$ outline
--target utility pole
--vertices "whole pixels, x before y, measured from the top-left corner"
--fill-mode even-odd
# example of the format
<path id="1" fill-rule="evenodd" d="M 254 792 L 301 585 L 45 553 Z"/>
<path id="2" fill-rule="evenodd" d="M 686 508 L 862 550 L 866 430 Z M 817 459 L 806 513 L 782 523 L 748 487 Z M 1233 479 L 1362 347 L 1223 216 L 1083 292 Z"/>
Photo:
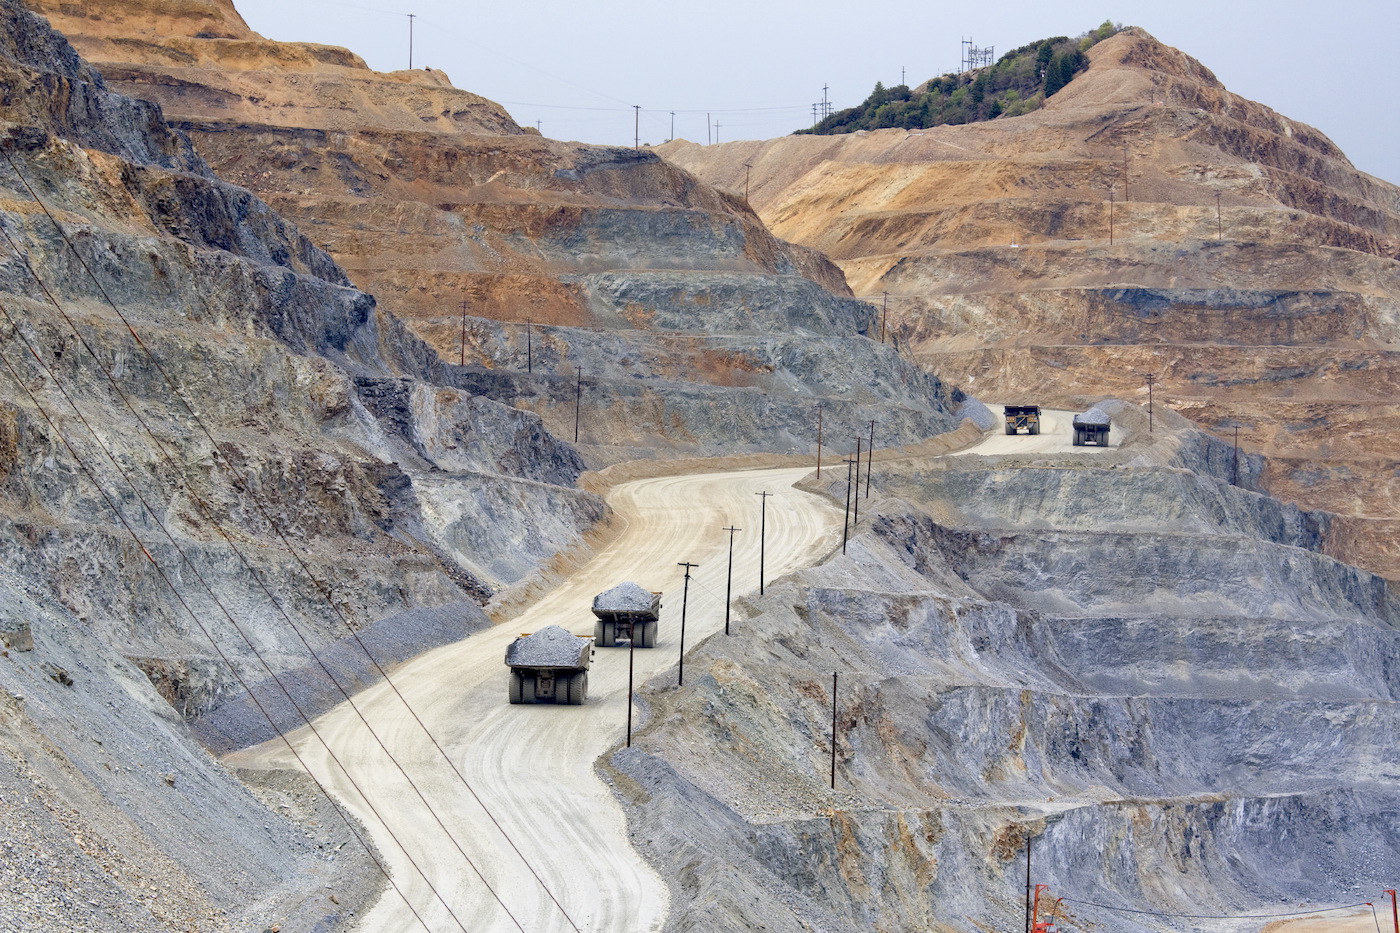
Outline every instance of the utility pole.
<path id="1" fill-rule="evenodd" d="M 406 14 L 409 22 L 409 40 L 408 63 L 408 69 L 412 71 L 413 65 L 413 38 L 415 14 Z"/>
<path id="2" fill-rule="evenodd" d="M 671 110 L 670 114 L 671 120 L 671 125 L 669 137 L 668 141 L 673 141 L 675 138 L 674 124 L 675 122 L 675 112 Z"/>
<path id="3" fill-rule="evenodd" d="M 832 701 L 832 726 L 831 749 L 831 769 L 830 782 L 831 788 L 833 791 L 835 787 L 837 732 L 837 690 L 838 676 L 837 672 L 833 672 Z"/>
<path id="4" fill-rule="evenodd" d="M 1149 433 L 1153 433 L 1153 389 L 1155 381 L 1155 374 L 1151 373 L 1144 374 L 1149 393 Z"/>
<path id="5" fill-rule="evenodd" d="M 880 342 L 883 344 L 886 338 L 886 328 L 888 301 L 888 291 L 883 292 L 882 307 L 880 338 Z"/>
<path id="6" fill-rule="evenodd" d="M 746 207 L 749 203 L 750 175 L 751 163 L 743 163 L 746 171 L 745 184 L 745 192 L 744 196 Z"/>
<path id="7" fill-rule="evenodd" d="M 760 595 L 764 595 L 765 557 L 766 531 L 766 498 L 773 494 L 763 491 L 755 494 L 761 497 L 760 555 Z"/>
<path id="8" fill-rule="evenodd" d="M 684 648 L 686 613 L 688 600 L 688 587 L 691 577 L 690 569 L 699 567 L 699 565 L 689 562 L 678 562 L 677 566 L 683 566 L 685 570 L 680 635 L 680 651 L 678 669 L 678 686 L 683 686 L 684 652 Z"/>
<path id="9" fill-rule="evenodd" d="M 1114 242 L 1114 203 L 1115 193 L 1114 186 L 1109 185 L 1110 201 L 1110 245 L 1112 246 Z"/>
<path id="10" fill-rule="evenodd" d="M 1125 141 L 1122 146 L 1123 154 L 1123 170 L 1124 192 L 1124 203 L 1129 202 L 1129 162 L 1128 145 Z"/>
<path id="11" fill-rule="evenodd" d="M 1025 902 L 1025 933 L 1032 933 L 1031 922 L 1032 903 L 1031 858 L 1032 840 L 1028 829 L 1026 839 L 1026 879 Z"/>
<path id="12" fill-rule="evenodd" d="M 580 364 L 577 368 L 576 403 L 576 415 L 575 420 L 574 443 L 577 444 L 579 440 L 579 435 L 581 404 L 582 370 Z"/>
<path id="13" fill-rule="evenodd" d="M 466 323 L 468 302 L 464 300 L 461 303 L 461 334 L 460 345 L 459 366 L 465 366 L 465 353 Z"/>
<path id="14" fill-rule="evenodd" d="M 1217 240 L 1220 241 L 1223 237 L 1223 225 L 1221 211 L 1221 191 L 1215 190 L 1215 198 L 1217 206 Z"/>
<path id="15" fill-rule="evenodd" d="M 537 126 L 537 130 L 542 136 L 542 120 L 537 120 L 536 122 Z"/>
<path id="16" fill-rule="evenodd" d="M 873 464 L 874 429 L 877 422 L 872 419 L 870 423 L 870 437 L 867 452 L 866 497 L 869 498 L 870 490 L 871 475 Z"/>
<path id="17" fill-rule="evenodd" d="M 732 526 L 722 529 L 730 533 L 727 576 L 726 593 L 725 634 L 730 635 L 730 624 L 732 597 L 732 573 L 734 534 L 742 529 Z"/>
<path id="18" fill-rule="evenodd" d="M 853 461 L 847 459 L 842 461 L 847 464 L 848 468 L 845 513 L 843 528 L 843 541 L 842 550 L 843 556 L 846 552 L 848 539 L 849 538 L 851 486 L 851 465 Z"/>
<path id="19" fill-rule="evenodd" d="M 1237 424 L 1234 428 L 1234 443 L 1232 479 L 1232 485 L 1239 486 L 1239 428 Z"/>
<path id="20" fill-rule="evenodd" d="M 720 139 L 720 132 L 721 124 L 717 119 L 714 124 L 715 130 L 715 143 L 719 145 Z"/>
<path id="21" fill-rule="evenodd" d="M 853 525 L 858 525 L 859 518 L 860 484 L 860 471 L 861 447 L 863 439 L 858 436 L 856 438 L 857 443 L 854 460 L 854 485 L 856 493 L 855 499 Z"/>
<path id="22" fill-rule="evenodd" d="M 527 373 L 532 373 L 533 364 L 532 341 L 532 321 L 527 318 Z"/>
<path id="23" fill-rule="evenodd" d="M 629 656 L 627 722 L 627 740 L 626 747 L 631 748 L 632 720 L 632 711 L 634 690 L 633 686 L 634 680 L 634 657 L 636 637 L 629 639 Z"/>
<path id="24" fill-rule="evenodd" d="M 818 414 L 817 462 L 816 469 L 818 479 L 821 478 L 822 433 L 823 427 L 823 416 L 824 402 L 817 402 Z"/>
<path id="25" fill-rule="evenodd" d="M 828 99 L 828 95 L 829 85 L 823 85 L 823 97 L 822 108 L 823 118 L 830 116 L 830 105 Z"/>
<path id="26" fill-rule="evenodd" d="M 634 105 L 634 150 L 639 150 L 639 123 L 640 105 Z"/>
<path id="27" fill-rule="evenodd" d="M 901 68 L 901 86 L 907 86 L 906 69 L 903 65 Z"/>

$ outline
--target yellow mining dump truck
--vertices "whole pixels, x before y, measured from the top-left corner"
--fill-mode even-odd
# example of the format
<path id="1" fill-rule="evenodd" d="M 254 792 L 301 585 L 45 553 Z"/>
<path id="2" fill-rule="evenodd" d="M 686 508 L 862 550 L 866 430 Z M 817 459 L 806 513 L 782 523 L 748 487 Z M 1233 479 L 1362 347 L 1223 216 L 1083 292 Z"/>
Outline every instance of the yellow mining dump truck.
<path id="1" fill-rule="evenodd" d="M 511 704 L 550 702 L 561 704 L 580 705 L 585 702 L 593 647 L 592 638 L 574 635 L 558 625 L 552 625 L 532 634 L 524 634 L 514 640 L 505 653 L 505 663 L 510 667 L 509 684 L 509 699 Z"/>
<path id="2" fill-rule="evenodd" d="M 602 647 L 615 647 L 619 640 L 629 641 L 634 648 L 655 648 L 662 593 L 647 590 L 635 583 L 625 582 L 595 596 L 592 607 L 595 618 L 595 642 Z"/>
<path id="3" fill-rule="evenodd" d="M 1040 406 L 1009 406 L 1004 406 L 1005 427 L 1006 435 L 1014 435 L 1020 433 L 1024 430 L 1026 434 L 1035 435 L 1040 434 Z"/>

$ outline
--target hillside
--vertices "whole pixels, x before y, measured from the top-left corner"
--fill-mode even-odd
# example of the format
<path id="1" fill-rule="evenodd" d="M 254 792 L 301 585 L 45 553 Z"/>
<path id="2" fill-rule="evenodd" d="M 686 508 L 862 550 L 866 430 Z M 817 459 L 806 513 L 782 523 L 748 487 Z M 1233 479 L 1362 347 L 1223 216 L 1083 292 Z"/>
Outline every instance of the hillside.
<path id="1" fill-rule="evenodd" d="M 351 278 L 449 362 L 465 362 L 473 391 L 538 413 L 553 432 L 573 438 L 579 369 L 586 382 L 578 437 L 589 463 L 600 464 L 673 450 L 686 453 L 783 452 L 815 446 L 817 403 L 834 435 L 850 437 L 872 418 L 886 422 L 892 441 L 913 441 L 954 425 L 955 394 L 865 336 L 874 312 L 851 298 L 840 272 L 823 257 L 775 238 L 743 204 L 647 152 L 560 142 L 522 131 L 498 105 L 453 87 L 440 71 L 375 73 L 347 50 L 264 40 L 249 31 L 229 3 L 133 3 L 111 0 L 76 11 L 70 5 L 38 0 L 30 5 L 47 16 L 122 92 L 157 103 L 223 178 L 254 191 L 326 249 Z"/>
<path id="2" fill-rule="evenodd" d="M 965 932 L 1022 929 L 1029 840 L 1034 884 L 1045 884 L 1061 930 L 1133 933 L 1227 929 L 1253 933 L 1317 929 L 1350 933 L 1373 929 L 1369 906 L 1400 872 L 1392 814 L 1400 798 L 1400 770 L 1392 750 L 1400 721 L 1400 602 L 1383 580 L 1320 554 L 1319 517 L 1231 485 L 1231 449 L 1174 415 L 1159 413 L 1152 433 L 1140 408 L 1111 400 L 1113 448 L 1047 453 L 1020 436 L 949 457 L 877 460 L 877 486 L 848 549 L 744 602 L 742 626 L 752 638 L 710 638 L 687 659 L 685 687 L 652 682 L 647 727 L 601 766 L 630 804 L 629 824 L 668 881 L 675 905 L 665 933 L 935 930 Z M 843 483 L 813 484 L 840 500 Z"/>
<path id="3" fill-rule="evenodd" d="M 1270 457 L 1264 487 L 1292 501 L 1340 514 L 1326 544 L 1329 552 L 1393 576 L 1400 575 L 1394 532 L 1400 525 L 1399 465 L 1386 427 L 1397 415 L 1392 396 L 1400 293 L 1400 189 L 1360 172 L 1321 133 L 1228 92 L 1203 65 L 1134 28 L 1090 48 L 1090 67 L 1033 114 L 967 125 L 700 147 L 679 141 L 658 149 L 668 160 L 733 191 L 752 164 L 751 203 L 778 235 L 822 250 L 841 266 L 857 295 L 888 303 L 890 326 L 905 352 L 941 376 L 987 399 L 1065 404 L 1103 394 L 1146 398 L 1145 372 L 1155 374 L 1155 400 L 1226 436 Z"/>
<path id="4" fill-rule="evenodd" d="M 1256 402 L 1280 433 L 1306 425 L 1261 390 L 1288 380 L 1327 432 L 1344 404 L 1365 413 L 1395 327 L 1391 188 L 1357 173 L 1316 133 L 1227 94 L 1201 66 L 1131 30 L 1091 49 L 1089 68 L 1031 115 L 963 127 L 756 143 L 772 198 L 755 206 L 839 258 L 776 238 L 746 204 L 649 152 L 546 141 L 436 72 L 377 75 L 345 49 L 261 40 L 225 0 L 124 0 L 44 6 L 100 68 L 15 0 L 0 3 L 0 716 L 0 929 L 93 933 L 440 930 L 700 933 L 1018 929 L 1027 840 L 1069 931 L 1194 931 L 1205 914 L 1242 933 L 1281 933 L 1300 914 L 1351 933 L 1400 874 L 1394 811 L 1400 803 L 1400 603 L 1387 580 L 1334 557 L 1344 543 L 1374 558 L 1379 524 L 1298 508 L 1263 491 L 1344 460 L 1244 456 L 1176 414 L 1094 394 L 1154 365 L 1172 407 L 1188 407 L 1187 362 L 1211 357 L 1199 398 Z M 657 649 L 635 666 L 630 651 L 598 649 L 584 706 L 510 704 L 501 657 L 516 633 L 554 623 L 587 636 L 589 595 L 626 578 L 666 596 Z M 1124 126 L 1148 153 L 1223 160 L 1144 176 L 1142 214 L 1193 234 L 1093 241 L 1092 181 L 1111 171 Z M 1006 437 L 985 409 L 910 359 L 988 392 L 1097 403 L 1112 416 L 1111 447 L 1070 447 L 1067 411 L 1047 411 L 1043 436 Z M 1209 202 L 1168 210 L 1207 174 L 1238 181 L 1232 219 L 1261 238 L 1209 240 Z M 850 526 L 848 485 L 830 465 L 879 426 Z M 877 339 L 881 308 L 851 297 L 842 269 L 865 295 L 900 286 L 890 311 L 903 356 Z M 1002 246 L 986 178 L 1001 179 L 1007 212 L 1040 232 Z M 808 472 L 824 425 L 827 470 Z"/>
<path id="5" fill-rule="evenodd" d="M 291 930 L 336 923 L 376 897 L 382 881 L 367 854 L 344 821 L 304 777 L 279 775 L 246 787 L 208 753 L 292 728 L 377 676 L 360 642 L 385 666 L 490 624 L 482 604 L 582 540 L 606 512 L 601 499 L 575 488 L 582 461 L 530 414 L 454 389 L 432 351 L 356 289 L 329 257 L 252 194 L 219 179 L 153 106 L 114 93 L 41 18 L 8 0 L 0 3 L 0 227 L 5 231 L 0 276 L 0 564 L 0 701 L 6 726 L 0 749 L 0 843 L 6 852 L 0 928 L 18 930 L 262 930 L 281 917 Z M 509 509 L 508 526 L 490 516 Z"/>
<path id="6" fill-rule="evenodd" d="M 1012 50 L 986 66 L 940 76 L 911 89 L 906 86 L 886 88 L 878 81 L 870 97 L 855 107 L 833 113 L 809 129 L 797 130 L 797 134 L 829 135 L 890 128 L 921 129 L 1018 116 L 1038 109 L 1089 64 L 1085 54 L 1096 43 L 1115 34 L 1119 27 L 1108 22 L 1076 39 L 1062 36 L 1044 39 Z"/>

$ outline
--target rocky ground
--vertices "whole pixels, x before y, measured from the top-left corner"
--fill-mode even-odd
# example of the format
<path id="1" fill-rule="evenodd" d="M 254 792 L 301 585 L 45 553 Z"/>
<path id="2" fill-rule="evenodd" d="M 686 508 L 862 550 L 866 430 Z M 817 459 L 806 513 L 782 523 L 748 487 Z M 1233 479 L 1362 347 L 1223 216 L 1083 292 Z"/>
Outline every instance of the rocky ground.
<path id="1" fill-rule="evenodd" d="M 699 146 L 681 141 L 657 149 L 666 159 L 732 191 L 751 172 L 752 205 L 779 236 L 823 250 L 841 266 L 856 294 L 887 306 L 890 330 L 929 370 L 981 397 L 1011 402 L 1021 398 L 1070 407 L 1103 395 L 1146 397 L 1145 373 L 1155 375 L 1155 399 L 1217 433 L 1269 457 L 1266 488 L 1291 502 L 1336 513 L 1329 552 L 1393 578 L 1400 570 L 1392 540 L 1397 519 L 1394 447 L 1380 426 L 1392 420 L 1400 246 L 1400 189 L 1356 170 L 1323 134 L 1226 90 L 1201 63 L 1131 28 L 1089 50 L 1090 67 L 1033 114 L 969 125 Z"/>
<path id="2" fill-rule="evenodd" d="M 697 181 L 649 151 L 565 143 L 523 130 L 498 106 L 452 86 L 439 71 L 373 73 L 348 50 L 264 40 L 249 30 L 230 4 L 159 5 L 159 13 L 139 18 L 117 2 L 77 11 L 66 3 L 34 3 L 122 92 L 157 103 L 222 177 L 255 191 L 331 254 L 357 286 L 371 293 L 447 361 L 467 363 L 463 384 L 476 393 L 537 413 L 557 436 L 578 440 L 591 466 L 656 455 L 719 455 L 814 448 L 818 404 L 832 436 L 852 436 L 870 419 L 882 420 L 891 442 L 911 442 L 952 428 L 958 394 L 875 341 L 875 309 L 852 299 L 841 272 L 819 253 L 776 239 L 742 200 Z"/>
<path id="3" fill-rule="evenodd" d="M 1356 904 L 1372 898 L 1399 871 L 1387 825 L 1400 776 L 1387 750 L 1395 741 L 1400 606 L 1385 581 L 1318 553 L 1327 520 L 1248 489 L 1260 464 L 1248 461 L 1242 486 L 1231 485 L 1233 451 L 1179 419 L 1159 417 L 1150 437 L 1141 410 L 1111 402 L 1120 448 L 1086 453 L 948 457 L 877 464 L 875 491 L 848 553 L 783 582 L 746 604 L 742 638 L 713 637 L 695 651 L 685 688 L 652 688 L 643 737 L 602 764 L 628 802 L 635 833 L 672 887 L 670 930 L 1007 929 L 1021 922 L 1026 837 L 1034 842 L 1034 882 L 1049 884 L 1066 929 L 1193 929 L 1187 914 L 1235 916 Z M 836 789 L 829 788 L 832 672 L 838 675 Z M 1168 916 L 1145 919 L 1113 908 L 1146 909 Z"/>
<path id="4" fill-rule="evenodd" d="M 0 678 L 11 724 L 3 757 L 7 896 L 0 898 L 0 929 L 24 929 L 328 929 L 343 926 L 377 891 L 379 873 L 345 825 L 293 781 L 262 802 L 211 758 L 190 725 L 214 747 L 260 738 L 222 708 L 248 703 L 247 684 L 283 727 L 378 676 L 361 643 L 385 666 L 488 624 L 482 605 L 578 543 L 605 514 L 601 500 L 574 487 L 583 461 L 531 415 L 454 388 L 435 353 L 349 283 L 331 259 L 249 192 L 220 181 L 152 106 L 114 93 L 45 22 L 14 3 L 0 4 L 0 150 L 0 308 L 0 550 L 7 573 Z"/>
<path id="5" fill-rule="evenodd" d="M 880 447 L 932 437 L 983 411 L 907 355 L 983 391 L 1081 407 L 1155 372 L 1171 403 L 1210 425 L 1257 418 L 1237 475 L 1231 446 L 1158 409 L 1154 432 L 1134 405 L 1113 402 L 1114 449 L 939 458 L 883 455 L 850 552 L 781 582 L 745 607 L 745 638 L 706 641 L 684 689 L 650 691 L 641 741 L 599 765 L 628 805 L 634 839 L 672 886 L 671 930 L 1001 929 L 1017 924 L 1025 838 L 1074 926 L 1134 930 L 1184 926 L 1122 918 L 1116 907 L 1235 914 L 1360 902 L 1394 881 L 1396 602 L 1386 581 L 1335 557 L 1384 568 L 1391 448 L 1370 412 L 1384 413 L 1396 307 L 1393 188 L 1355 173 L 1323 137 L 1223 91 L 1200 65 L 1133 32 L 1095 47 L 1091 70 L 1031 117 L 916 136 L 792 140 L 705 156 L 756 158 L 755 206 L 782 231 L 830 250 L 863 295 L 891 290 L 890 325 L 906 355 L 877 339 L 884 308 L 853 299 L 837 265 L 774 237 L 746 204 L 648 153 L 545 141 L 435 71 L 375 75 L 345 49 L 267 42 L 248 31 L 228 2 L 41 4 L 123 89 L 167 104 L 195 145 L 148 103 L 118 94 L 40 18 L 0 0 L 0 309 L 0 637 L 2 929 L 338 930 L 354 926 L 381 892 L 375 854 L 311 787 L 287 775 L 233 775 L 209 754 L 261 740 L 380 676 L 377 668 L 480 630 L 610 533 L 601 499 L 577 485 L 582 470 L 642 456 L 810 453 L 846 454 L 875 419 Z M 1108 245 L 1096 185 L 1113 178 L 1126 142 L 1135 195 Z M 827 786 L 830 672 L 839 673 L 837 789 Z M 1304 511 L 1267 494 L 1304 488 L 1347 514 Z M 963 200 L 929 209 L 933 189 Z"/>

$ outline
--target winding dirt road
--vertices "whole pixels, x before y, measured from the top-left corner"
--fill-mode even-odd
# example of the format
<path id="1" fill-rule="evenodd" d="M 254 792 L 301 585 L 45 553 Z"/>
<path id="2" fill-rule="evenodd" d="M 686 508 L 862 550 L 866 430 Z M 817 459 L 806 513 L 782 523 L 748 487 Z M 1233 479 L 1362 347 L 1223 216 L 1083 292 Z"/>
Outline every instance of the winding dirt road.
<path id="1" fill-rule="evenodd" d="M 696 562 L 687 605 L 686 641 L 689 646 L 723 628 L 728 533 L 722 529 L 732 523 L 743 530 L 734 537 L 734 596 L 758 591 L 760 491 L 768 491 L 765 567 L 768 580 L 812 563 L 839 542 L 842 511 L 826 500 L 791 487 L 811 470 L 806 467 L 647 479 L 620 485 L 607 498 L 627 527 L 612 543 L 558 588 L 510 622 L 421 656 L 391 672 L 393 682 L 490 811 L 489 817 L 386 684 L 359 693 L 354 702 L 414 781 L 416 792 L 345 703 L 316 722 L 353 782 L 306 729 L 291 736 L 309 767 L 369 828 L 405 898 L 389 891 L 359 925 L 364 931 L 573 931 L 632 933 L 660 929 L 667 911 L 666 887 L 628 843 L 622 809 L 593 771 L 593 761 L 625 737 L 628 651 L 598 648 L 591 668 L 588 700 L 582 707 L 507 704 L 504 649 L 515 636 L 555 622 L 581 635 L 593 632 L 592 596 L 625 579 L 666 593 L 656 649 L 635 651 L 636 685 L 677 663 L 683 570 L 677 561 Z M 256 768 L 293 768 L 295 762 L 280 741 L 228 756 L 229 765 Z M 355 788 L 366 788 L 373 806 Z"/>
<path id="2" fill-rule="evenodd" d="M 667 912 L 667 889 L 628 841 L 623 811 L 592 769 L 596 758 L 625 738 L 628 651 L 598 648 L 584 706 L 508 705 L 503 653 L 514 636 L 554 623 L 583 635 L 592 635 L 591 599 L 597 593 L 627 579 L 666 594 L 656 649 L 635 651 L 637 686 L 655 674 L 674 679 L 679 650 L 683 560 L 700 564 L 691 581 L 685 641 L 691 645 L 723 628 L 729 524 L 743 529 L 734 537 L 734 597 L 758 590 L 760 492 L 767 490 L 766 579 L 810 565 L 839 543 L 843 510 L 823 498 L 791 488 L 811 471 L 804 467 L 646 479 L 615 486 L 607 500 L 626 526 L 622 533 L 568 580 L 510 622 L 420 656 L 391 672 L 400 697 L 384 683 L 356 695 L 355 707 L 375 728 L 372 736 L 348 703 L 316 721 L 334 756 L 304 728 L 291 737 L 309 768 L 368 827 L 403 895 L 388 891 L 359 924 L 366 933 L 413 931 L 642 933 L 661 928 Z M 1070 446 L 1070 413 L 1046 411 L 1041 436 L 1006 436 L 999 427 L 966 451 L 984 454 L 1086 450 Z M 296 762 L 280 741 L 228 756 L 228 764 L 249 768 L 294 768 Z M 382 741 L 412 778 L 412 784 L 377 744 Z M 461 774 L 449 767 L 434 740 Z"/>

